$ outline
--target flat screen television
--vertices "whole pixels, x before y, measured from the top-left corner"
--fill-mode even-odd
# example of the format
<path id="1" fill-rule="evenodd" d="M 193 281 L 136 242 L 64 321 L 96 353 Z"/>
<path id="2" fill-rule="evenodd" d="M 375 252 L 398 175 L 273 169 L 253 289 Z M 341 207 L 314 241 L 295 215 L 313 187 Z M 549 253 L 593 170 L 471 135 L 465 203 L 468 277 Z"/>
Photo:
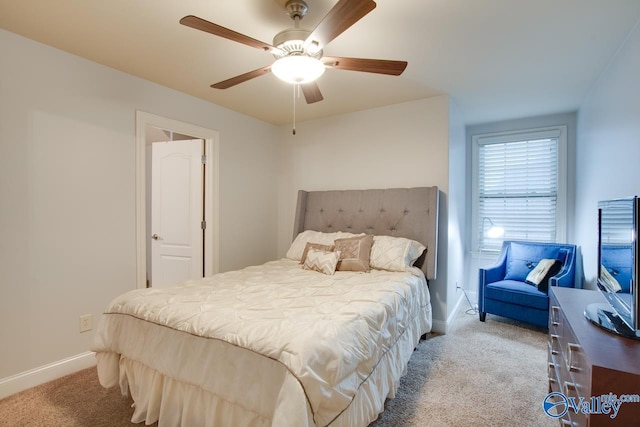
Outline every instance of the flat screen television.
<path id="1" fill-rule="evenodd" d="M 597 287 L 609 303 L 591 304 L 585 310 L 585 316 L 595 324 L 611 332 L 634 339 L 640 339 L 640 331 L 639 270 L 638 234 L 640 227 L 640 202 L 638 196 L 598 202 L 598 254 Z"/>

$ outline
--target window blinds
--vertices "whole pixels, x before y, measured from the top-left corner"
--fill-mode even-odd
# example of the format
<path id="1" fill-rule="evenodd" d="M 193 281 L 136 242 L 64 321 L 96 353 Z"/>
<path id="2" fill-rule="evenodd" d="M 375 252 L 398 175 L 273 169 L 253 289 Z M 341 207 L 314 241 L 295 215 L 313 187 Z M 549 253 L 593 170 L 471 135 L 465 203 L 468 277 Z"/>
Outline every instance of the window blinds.
<path id="1" fill-rule="evenodd" d="M 508 240 L 532 240 L 544 242 L 556 242 L 556 222 L 558 198 L 558 137 L 547 138 L 508 141 L 490 140 L 478 141 L 478 203 L 477 228 L 479 232 L 478 241 L 480 250 L 499 250 L 503 239 Z M 500 238 L 490 238 L 485 235 L 492 225 L 503 227 L 506 234 Z"/>
<path id="2" fill-rule="evenodd" d="M 633 240 L 634 222 L 634 204 L 633 199 L 622 199 L 608 203 L 607 209 L 601 210 L 601 223 L 600 238 L 601 244 L 610 245 L 630 245 Z"/>

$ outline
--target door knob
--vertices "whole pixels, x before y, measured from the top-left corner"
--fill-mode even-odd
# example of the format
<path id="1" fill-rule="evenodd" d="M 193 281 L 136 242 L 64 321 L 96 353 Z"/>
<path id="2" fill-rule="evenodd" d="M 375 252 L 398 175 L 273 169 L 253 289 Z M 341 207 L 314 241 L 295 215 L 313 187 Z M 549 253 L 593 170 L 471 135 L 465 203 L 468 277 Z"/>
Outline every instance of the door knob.
<path id="1" fill-rule="evenodd" d="M 156 234 L 154 234 L 151 236 L 153 240 L 158 240 L 161 238 Z"/>

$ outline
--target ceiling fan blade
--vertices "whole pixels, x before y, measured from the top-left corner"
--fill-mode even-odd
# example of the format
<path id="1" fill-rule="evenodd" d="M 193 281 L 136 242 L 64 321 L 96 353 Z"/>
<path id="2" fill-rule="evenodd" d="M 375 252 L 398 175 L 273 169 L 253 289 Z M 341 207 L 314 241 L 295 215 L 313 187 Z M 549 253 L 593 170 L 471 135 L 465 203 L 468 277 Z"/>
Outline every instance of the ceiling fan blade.
<path id="1" fill-rule="evenodd" d="M 307 104 L 310 104 L 321 101 L 324 99 L 317 84 L 314 82 L 304 84 L 300 85 L 303 93 L 306 100 Z"/>
<path id="2" fill-rule="evenodd" d="M 231 78 L 211 85 L 212 88 L 221 89 L 226 89 L 249 80 L 263 75 L 271 71 L 271 66 L 266 67 L 261 68 L 236 76 Z"/>
<path id="3" fill-rule="evenodd" d="M 224 27 L 192 15 L 188 15 L 179 20 L 180 24 L 196 29 L 230 40 L 240 43 L 268 52 L 274 51 L 279 52 L 279 50 L 271 45 Z"/>
<path id="4" fill-rule="evenodd" d="M 345 70 L 365 72 L 398 76 L 404 71 L 408 64 L 406 61 L 383 60 L 375 59 L 355 58 L 333 57 L 323 57 L 322 61 L 325 65 L 325 67 Z"/>
<path id="5" fill-rule="evenodd" d="M 366 15 L 376 7 L 376 3 L 371 0 L 340 0 L 327 14 L 315 28 L 305 41 L 304 45 L 305 49 L 312 45 L 316 45 L 315 49 L 320 50 L 339 35 Z"/>

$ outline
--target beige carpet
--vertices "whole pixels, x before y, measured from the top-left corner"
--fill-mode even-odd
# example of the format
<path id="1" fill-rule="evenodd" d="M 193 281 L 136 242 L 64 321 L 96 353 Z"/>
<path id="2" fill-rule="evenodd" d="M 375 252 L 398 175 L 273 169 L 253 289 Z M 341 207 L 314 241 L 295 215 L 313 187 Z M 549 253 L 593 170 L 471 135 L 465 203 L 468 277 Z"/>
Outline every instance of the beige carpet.
<path id="1" fill-rule="evenodd" d="M 431 335 L 418 346 L 409 363 L 407 375 L 403 378 L 395 398 L 387 401 L 385 410 L 371 427 L 426 426 L 442 427 L 447 426 L 558 426 L 542 410 L 542 402 L 547 393 L 546 352 L 546 332 L 488 314 L 486 323 L 479 322 L 477 315 L 461 314 L 451 332 L 446 335 Z M 0 401 L 0 426 L 51 426 L 70 427 L 107 426 L 111 427 L 132 426 L 129 420 L 132 414 L 131 401 L 120 395 L 117 389 L 104 390 L 98 383 L 95 369 L 91 368 L 9 397 Z"/>
<path id="2" fill-rule="evenodd" d="M 387 401 L 384 413 L 369 427 L 422 426 L 480 426 L 557 427 L 558 422 L 548 417 L 541 407 L 548 390 L 547 373 L 547 330 L 487 314 L 487 321 L 483 323 L 478 320 L 477 314 L 461 314 L 451 332 L 447 335 L 431 336 L 420 344 L 410 360 L 407 375 L 402 378 L 396 397 Z"/>

